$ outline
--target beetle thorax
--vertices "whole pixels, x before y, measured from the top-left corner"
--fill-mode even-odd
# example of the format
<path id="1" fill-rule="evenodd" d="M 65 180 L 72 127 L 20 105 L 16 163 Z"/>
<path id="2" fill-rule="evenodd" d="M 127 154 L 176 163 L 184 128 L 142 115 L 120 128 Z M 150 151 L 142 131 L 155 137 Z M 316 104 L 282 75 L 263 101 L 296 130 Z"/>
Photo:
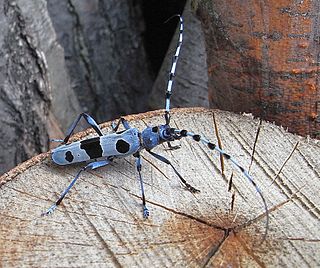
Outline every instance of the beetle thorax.
<path id="1" fill-rule="evenodd" d="M 148 127 L 144 130 L 143 130 L 141 134 L 143 147 L 147 150 L 151 150 L 152 149 L 158 145 L 163 143 L 164 142 L 171 141 L 175 140 L 171 134 L 171 128 L 167 125 L 159 125 L 161 126 Z"/>

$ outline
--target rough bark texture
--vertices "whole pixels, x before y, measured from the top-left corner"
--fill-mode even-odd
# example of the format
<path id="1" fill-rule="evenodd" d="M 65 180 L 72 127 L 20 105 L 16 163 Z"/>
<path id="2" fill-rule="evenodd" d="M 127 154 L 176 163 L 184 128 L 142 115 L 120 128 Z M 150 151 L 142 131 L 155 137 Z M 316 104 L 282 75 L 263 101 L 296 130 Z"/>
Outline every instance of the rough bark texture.
<path id="1" fill-rule="evenodd" d="M 288 127 L 289 131 L 314 137 L 319 137 L 320 125 L 320 95 L 318 73 L 319 75 L 319 17 L 320 5 L 319 1 L 292 1 L 286 0 L 254 1 L 248 0 L 244 1 L 234 0 L 223 1 L 209 0 L 193 0 L 193 6 L 202 22 L 205 31 L 206 45 L 208 57 L 209 83 L 209 99 L 211 107 L 240 112 L 251 112 L 255 115 Z"/>
<path id="2" fill-rule="evenodd" d="M 52 163 L 48 154 L 42 154 L 22 164 L 0 178 L 0 266 L 7 267 L 171 267 L 314 267 L 320 266 L 319 205 L 320 146 L 314 141 L 287 133 L 281 128 L 249 117 L 216 110 L 192 109 L 179 109 L 172 113 L 172 126 L 194 130 L 216 143 L 217 127 L 223 149 L 234 156 L 246 169 L 251 165 L 250 172 L 261 190 L 268 204 L 270 215 L 269 233 L 265 242 L 259 246 L 265 225 L 265 215 L 261 201 L 250 183 L 225 160 L 223 177 L 220 172 L 221 166 L 219 155 L 191 139 L 181 139 L 181 149 L 174 151 L 167 150 L 164 146 L 157 147 L 155 151 L 169 158 L 185 178 L 202 192 L 194 195 L 184 189 L 171 168 L 143 152 L 142 174 L 144 178 L 147 202 L 150 210 L 150 218 L 143 221 L 139 185 L 133 157 L 117 160 L 111 165 L 88 173 L 84 173 L 58 209 L 49 217 L 40 217 L 41 213 L 48 208 L 83 165 L 77 165 L 60 167 Z M 142 130 L 145 125 L 163 124 L 163 111 L 126 117 L 131 125 Z M 234 209 L 230 210 L 232 193 L 228 193 L 228 180 L 233 172 Z M 104 134 L 110 131 L 110 122 L 102 125 Z M 75 138 L 84 138 L 88 133 L 79 133 Z"/>
<path id="3" fill-rule="evenodd" d="M 63 54 L 61 49 L 55 41 L 55 36 L 46 9 L 45 1 L 0 1 L 0 7 L 0 80 L 0 107 L 1 127 L 0 134 L 2 142 L 0 144 L 0 173 L 5 171 L 32 156 L 48 149 L 48 138 L 50 126 L 49 121 L 54 123 L 56 115 L 50 113 L 51 100 L 60 96 L 67 108 L 59 119 L 64 122 L 64 116 L 74 116 L 75 112 L 69 102 L 70 98 L 67 88 L 61 90 L 60 85 L 64 83 L 64 75 L 56 76 L 56 70 L 64 67 L 58 58 Z"/>
<path id="4" fill-rule="evenodd" d="M 174 80 L 173 94 L 171 100 L 172 107 L 187 107 L 198 106 L 207 107 L 209 106 L 208 95 L 208 76 L 206 59 L 205 42 L 200 21 L 196 17 L 191 11 L 190 6 L 191 1 L 187 1 L 183 14 L 184 22 L 184 37 L 181 51 L 177 66 L 176 76 Z M 150 97 L 149 105 L 150 109 L 158 109 L 164 107 L 165 99 L 165 93 L 168 81 L 168 75 L 170 71 L 172 61 L 175 51 L 179 35 L 179 26 L 173 37 L 167 53 L 152 89 L 152 93 Z"/>
<path id="5" fill-rule="evenodd" d="M 144 24 L 142 14 L 141 1 L 112 1 L 108 0 L 100 1 L 78 1 L 68 0 L 58 1 L 48 0 L 48 9 L 58 35 L 58 40 L 64 48 L 67 68 L 71 79 L 72 86 L 78 97 L 83 111 L 91 113 L 98 121 L 114 118 L 124 114 L 144 111 L 148 108 L 146 102 L 140 100 L 146 95 L 150 94 L 152 83 L 150 72 L 143 42 Z"/>

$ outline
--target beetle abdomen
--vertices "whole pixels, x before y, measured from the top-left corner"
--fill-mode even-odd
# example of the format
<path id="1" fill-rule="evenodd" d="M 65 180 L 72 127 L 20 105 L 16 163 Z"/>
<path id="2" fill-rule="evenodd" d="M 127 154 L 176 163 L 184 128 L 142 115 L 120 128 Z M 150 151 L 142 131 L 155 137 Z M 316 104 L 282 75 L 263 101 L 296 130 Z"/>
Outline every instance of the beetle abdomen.
<path id="1" fill-rule="evenodd" d="M 67 145 L 63 145 L 58 147 L 52 151 L 52 158 L 55 163 L 59 165 L 66 165 L 74 163 L 82 162 L 103 157 L 124 157 L 132 154 L 139 150 L 140 146 L 140 143 L 138 135 L 138 130 L 134 128 L 131 128 L 119 134 L 117 133 L 107 135 L 88 139 L 72 143 Z"/>

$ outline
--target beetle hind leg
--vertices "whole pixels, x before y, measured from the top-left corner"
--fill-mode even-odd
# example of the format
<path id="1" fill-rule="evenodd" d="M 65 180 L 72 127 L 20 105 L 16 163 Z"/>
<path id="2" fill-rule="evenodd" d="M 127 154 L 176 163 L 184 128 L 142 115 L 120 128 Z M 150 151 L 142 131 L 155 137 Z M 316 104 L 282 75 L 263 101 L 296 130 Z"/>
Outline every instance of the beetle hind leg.
<path id="1" fill-rule="evenodd" d="M 101 160 L 103 161 L 98 161 L 90 163 L 86 166 L 80 169 L 75 177 L 69 185 L 63 192 L 60 196 L 58 200 L 45 212 L 41 214 L 43 216 L 52 214 L 54 211 L 62 201 L 66 195 L 70 190 L 73 186 L 79 177 L 82 172 L 88 170 L 93 170 L 103 166 L 107 165 L 112 161 L 108 160 Z"/>

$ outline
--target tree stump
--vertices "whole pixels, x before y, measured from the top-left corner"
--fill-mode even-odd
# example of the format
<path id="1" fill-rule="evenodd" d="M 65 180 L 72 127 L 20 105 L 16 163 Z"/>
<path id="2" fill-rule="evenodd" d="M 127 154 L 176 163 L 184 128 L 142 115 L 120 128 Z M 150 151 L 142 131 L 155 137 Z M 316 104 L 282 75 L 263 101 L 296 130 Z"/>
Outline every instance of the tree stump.
<path id="1" fill-rule="evenodd" d="M 157 146 L 154 151 L 170 159 L 186 180 L 202 192 L 193 194 L 183 188 L 171 167 L 143 153 L 142 172 L 150 215 L 149 219 L 143 219 L 139 184 L 133 157 L 117 159 L 109 166 L 83 173 L 74 187 L 54 213 L 48 216 L 40 216 L 55 200 L 83 165 L 57 166 L 50 159 L 50 153 L 38 155 L 0 177 L 0 267 L 88 267 L 203 267 L 208 266 L 293 267 L 320 266 L 319 203 L 320 146 L 314 141 L 290 134 L 281 128 L 247 115 L 238 115 L 226 112 L 196 108 L 172 110 L 172 127 L 189 130 L 202 135 L 216 143 L 219 135 L 222 148 L 248 169 L 261 189 L 269 208 L 270 220 L 267 238 L 261 245 L 266 219 L 262 202 L 249 181 L 226 160 L 222 165 L 219 155 L 189 138 L 182 139 L 178 150 L 168 150 L 166 145 Z M 148 125 L 164 124 L 163 110 L 124 117 L 134 126 L 142 130 Z M 73 136 L 74 140 L 94 135 L 91 129 Z M 111 131 L 109 122 L 101 125 L 105 134 Z M 228 183 L 232 173 L 233 189 L 228 193 Z M 231 210 L 232 195 L 236 199 Z"/>

